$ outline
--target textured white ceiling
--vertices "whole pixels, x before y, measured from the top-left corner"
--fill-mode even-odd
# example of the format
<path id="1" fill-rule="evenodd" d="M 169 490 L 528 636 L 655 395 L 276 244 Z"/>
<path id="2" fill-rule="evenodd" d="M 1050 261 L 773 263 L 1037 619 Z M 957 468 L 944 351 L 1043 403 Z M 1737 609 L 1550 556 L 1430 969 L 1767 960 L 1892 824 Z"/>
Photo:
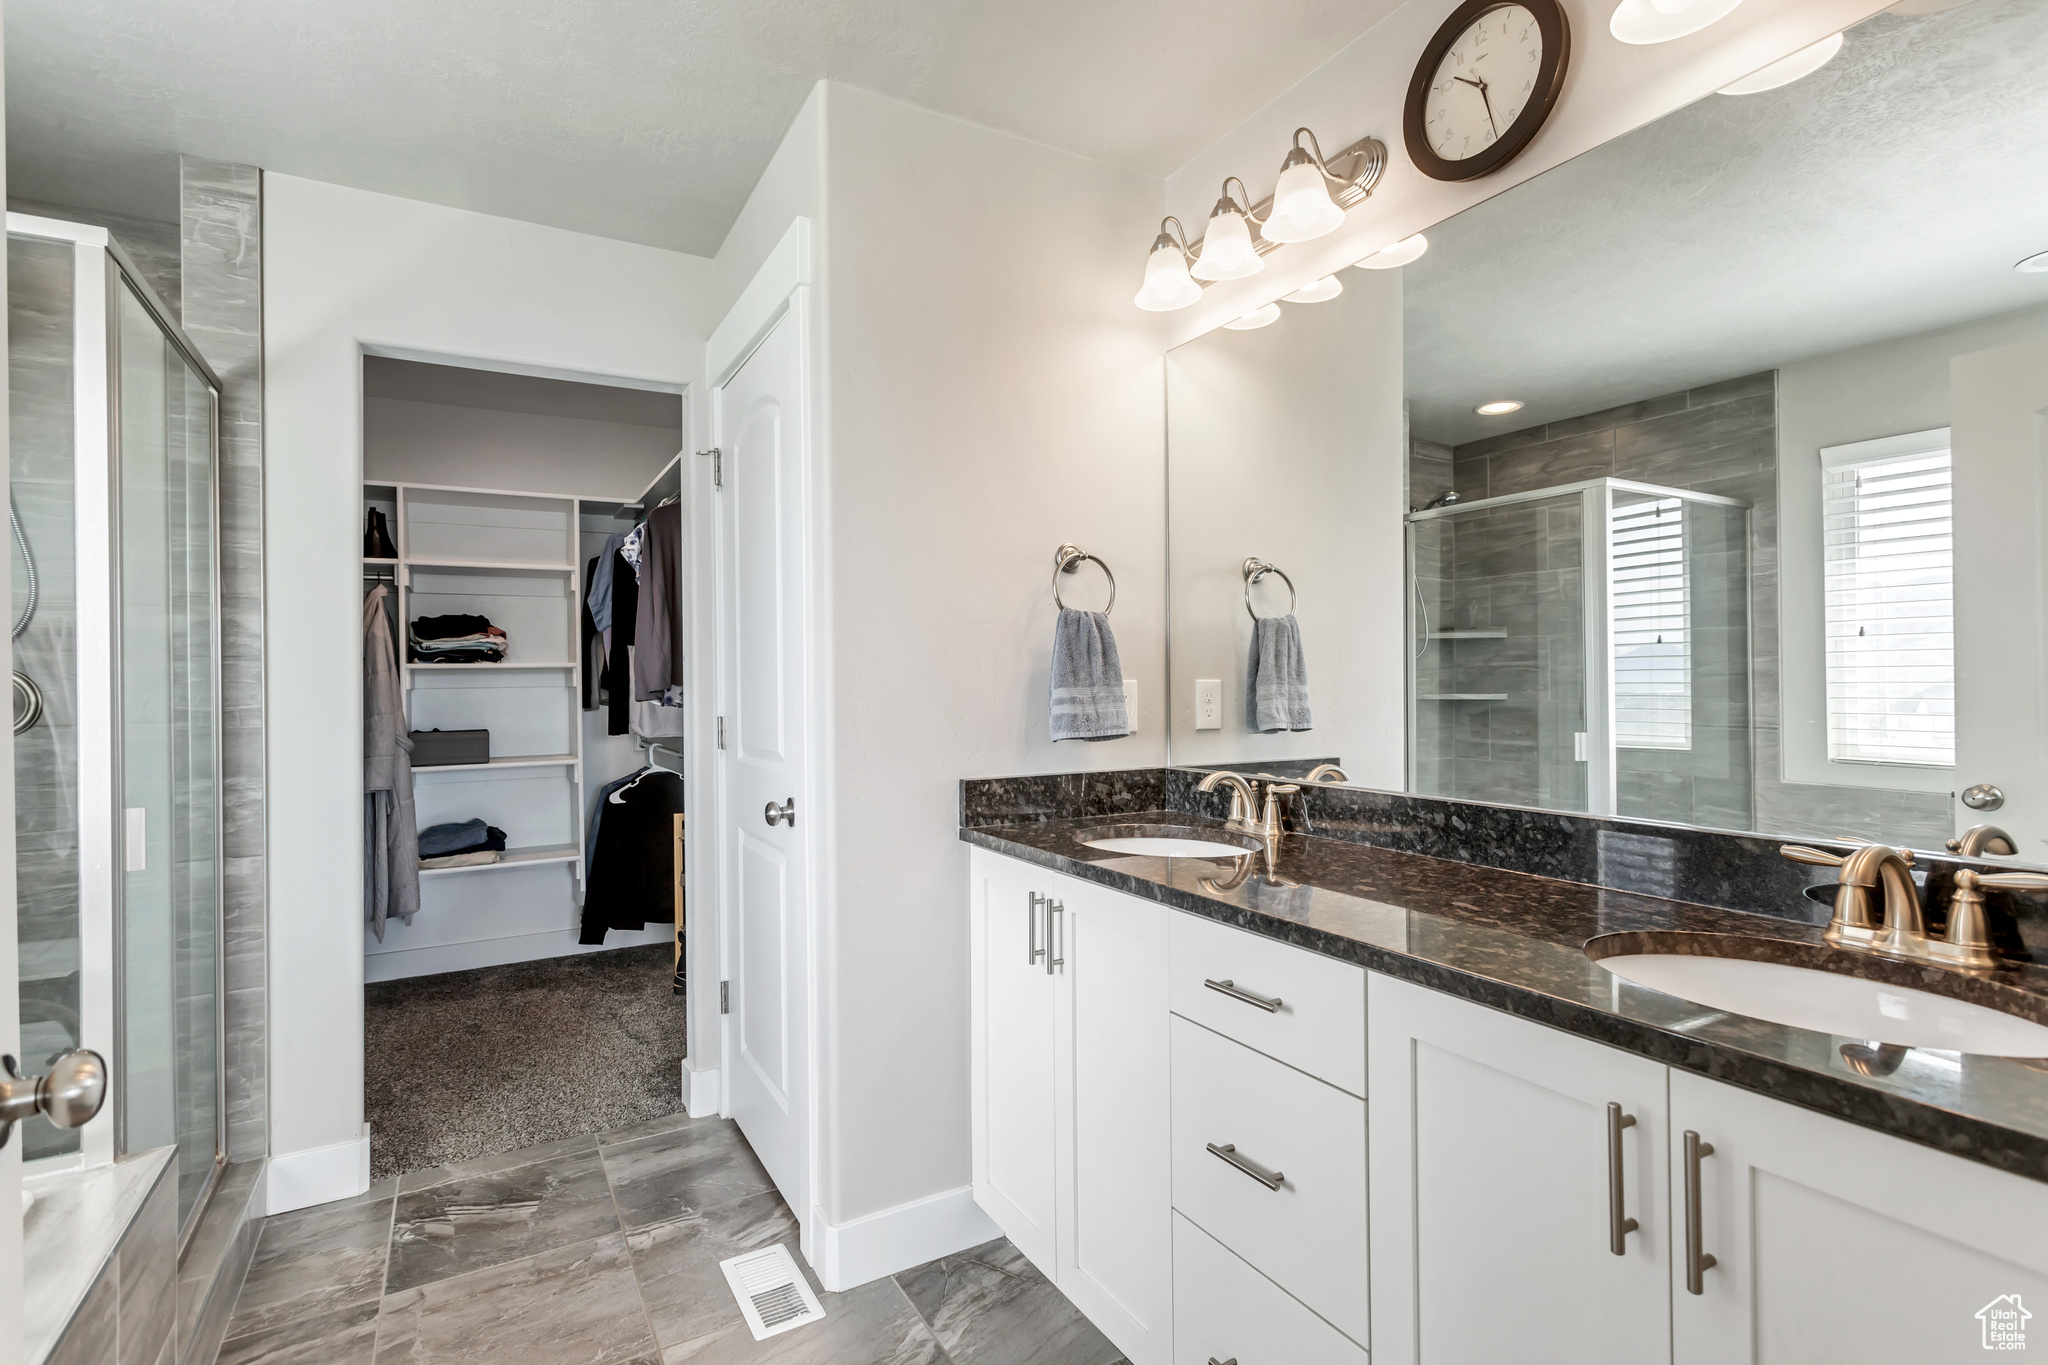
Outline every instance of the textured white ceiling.
<path id="1" fill-rule="evenodd" d="M 2048 248 L 2048 7 L 2041 0 L 1984 0 L 1950 14 L 1913 18 L 1882 14 L 1850 31 L 1842 55 L 1815 75 L 1775 91 L 1744 97 L 1711 96 L 1483 203 L 1430 231 L 1431 251 L 1405 271 L 1405 386 L 1415 435 L 1451 445 L 1820 355 L 2048 302 L 2048 274 L 2016 274 L 2015 261 Z M 1529 406 L 1510 417 L 1481 419 L 1471 409 L 1495 398 L 1519 398 Z"/>
<path id="2" fill-rule="evenodd" d="M 826 76 L 1137 171 L 1163 177 L 1393 9 L 1391 0 L 763 0 L 8 0 L 5 13 L 9 190 L 24 197 L 155 217 L 175 216 L 178 151 L 707 256 L 713 253 L 813 82 Z"/>

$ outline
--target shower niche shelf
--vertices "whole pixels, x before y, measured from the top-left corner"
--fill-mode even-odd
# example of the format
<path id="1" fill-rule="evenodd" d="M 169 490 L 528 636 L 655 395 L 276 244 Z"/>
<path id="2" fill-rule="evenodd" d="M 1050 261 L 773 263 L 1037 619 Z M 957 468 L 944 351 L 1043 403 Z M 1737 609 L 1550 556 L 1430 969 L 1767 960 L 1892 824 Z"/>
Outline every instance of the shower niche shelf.
<path id="1" fill-rule="evenodd" d="M 1417 700 L 1432 701 L 1505 701 L 1509 695 L 1505 693 L 1437 693 L 1435 694 L 1420 694 Z"/>
<path id="2" fill-rule="evenodd" d="M 1428 638 L 1435 640 L 1483 639 L 1506 639 L 1508 633 L 1505 628 L 1471 628 L 1429 632 Z"/>

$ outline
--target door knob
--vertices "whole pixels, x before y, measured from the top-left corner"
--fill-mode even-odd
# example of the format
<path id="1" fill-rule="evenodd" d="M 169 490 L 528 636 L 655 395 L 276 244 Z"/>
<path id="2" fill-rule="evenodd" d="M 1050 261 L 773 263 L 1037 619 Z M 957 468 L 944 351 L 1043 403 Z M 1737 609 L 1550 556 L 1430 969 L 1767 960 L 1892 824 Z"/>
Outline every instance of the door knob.
<path id="1" fill-rule="evenodd" d="M 789 797 L 779 806 L 771 801 L 764 806 L 764 820 L 770 827 L 780 822 L 794 828 L 794 797 Z"/>
<path id="2" fill-rule="evenodd" d="M 1966 788 L 1961 794 L 1962 803 L 1971 810 L 1982 811 L 1998 810 L 2004 803 L 2003 791 L 1993 784 L 1981 783 Z"/>
<path id="3" fill-rule="evenodd" d="M 12 1055 L 0 1056 L 0 1147 L 6 1145 L 15 1123 L 41 1112 L 60 1128 L 77 1128 L 92 1119 L 102 1108 L 107 1090 L 107 1068 L 104 1058 L 89 1049 L 75 1048 L 57 1054 L 47 1076 L 22 1078 Z"/>

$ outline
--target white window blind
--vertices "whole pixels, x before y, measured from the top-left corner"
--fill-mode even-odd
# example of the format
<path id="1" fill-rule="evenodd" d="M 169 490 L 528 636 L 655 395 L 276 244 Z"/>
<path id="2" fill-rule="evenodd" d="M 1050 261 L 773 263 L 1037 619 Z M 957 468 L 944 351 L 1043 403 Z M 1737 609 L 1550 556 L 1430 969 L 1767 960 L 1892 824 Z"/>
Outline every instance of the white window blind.
<path id="1" fill-rule="evenodd" d="M 1832 761 L 1952 767 L 1955 749 L 1951 460 L 1946 429 L 1824 450 L 1825 619 L 1829 750 Z"/>
<path id="2" fill-rule="evenodd" d="M 1683 750 L 1691 748 L 1692 678 L 1689 603 L 1683 504 L 1674 497 L 1614 506 L 1610 514 L 1610 557 L 1615 743 L 1621 747 Z"/>

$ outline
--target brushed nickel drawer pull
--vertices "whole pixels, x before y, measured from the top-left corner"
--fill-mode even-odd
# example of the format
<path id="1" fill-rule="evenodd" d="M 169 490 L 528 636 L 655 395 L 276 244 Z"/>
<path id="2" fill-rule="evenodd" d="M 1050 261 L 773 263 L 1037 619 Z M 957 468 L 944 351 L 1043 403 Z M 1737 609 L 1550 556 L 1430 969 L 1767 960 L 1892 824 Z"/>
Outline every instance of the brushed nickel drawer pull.
<path id="1" fill-rule="evenodd" d="M 1038 960 L 1047 954 L 1048 949 L 1038 946 L 1038 931 L 1041 903 L 1049 903 L 1049 898 L 1040 896 L 1037 892 L 1028 892 L 1027 930 L 1028 948 L 1027 965 L 1035 965 Z M 1048 914 L 1048 943 L 1050 938 L 1050 927 Z"/>
<path id="2" fill-rule="evenodd" d="M 1621 1137 L 1623 1130 L 1636 1124 L 1635 1116 L 1623 1114 L 1620 1103 L 1608 1102 L 1606 1109 L 1610 1252 L 1616 1256 L 1626 1255 L 1626 1234 L 1638 1230 L 1638 1220 L 1625 1216 L 1624 1168 Z"/>
<path id="3" fill-rule="evenodd" d="M 1220 1145 L 1207 1143 L 1207 1150 L 1233 1167 L 1273 1191 L 1278 1191 L 1284 1180 L 1284 1173 L 1277 1171 L 1267 1174 L 1238 1155 L 1234 1143 Z"/>
<path id="4" fill-rule="evenodd" d="M 1206 978 L 1203 984 L 1207 988 L 1270 1013 L 1276 1013 L 1283 1003 L 1282 999 L 1276 997 L 1268 999 L 1236 987 L 1231 979 L 1215 980 Z"/>
<path id="5" fill-rule="evenodd" d="M 1714 1153 L 1712 1144 L 1701 1142 L 1697 1131 L 1686 1130 L 1683 1135 L 1684 1150 L 1685 1258 L 1686 1290 L 1693 1295 L 1703 1295 L 1703 1273 L 1717 1264 L 1716 1258 L 1703 1250 L 1701 1159 Z"/>

